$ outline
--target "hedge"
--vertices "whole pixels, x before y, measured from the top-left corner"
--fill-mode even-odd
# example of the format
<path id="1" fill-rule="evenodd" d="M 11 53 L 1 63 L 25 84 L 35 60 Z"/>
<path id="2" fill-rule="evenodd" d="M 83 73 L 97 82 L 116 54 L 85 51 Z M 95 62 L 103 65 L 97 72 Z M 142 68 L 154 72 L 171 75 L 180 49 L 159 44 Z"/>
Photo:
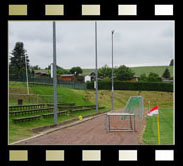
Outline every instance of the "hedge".
<path id="1" fill-rule="evenodd" d="M 117 90 L 136 90 L 153 91 L 160 91 L 169 92 L 173 92 L 173 83 L 156 82 L 134 82 L 118 81 L 114 81 L 114 89 Z M 98 81 L 98 89 L 101 90 L 111 90 L 111 81 Z M 94 83 L 93 81 L 91 82 L 87 82 L 87 89 L 94 89 Z"/>

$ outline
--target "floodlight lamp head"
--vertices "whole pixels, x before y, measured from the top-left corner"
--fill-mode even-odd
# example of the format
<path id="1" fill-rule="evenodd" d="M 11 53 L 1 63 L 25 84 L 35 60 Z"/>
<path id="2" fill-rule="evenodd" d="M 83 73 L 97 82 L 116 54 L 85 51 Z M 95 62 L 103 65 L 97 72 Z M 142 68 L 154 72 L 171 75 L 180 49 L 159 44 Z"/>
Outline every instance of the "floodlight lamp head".
<path id="1" fill-rule="evenodd" d="M 114 34 L 114 32 L 116 31 L 112 30 L 112 34 Z"/>

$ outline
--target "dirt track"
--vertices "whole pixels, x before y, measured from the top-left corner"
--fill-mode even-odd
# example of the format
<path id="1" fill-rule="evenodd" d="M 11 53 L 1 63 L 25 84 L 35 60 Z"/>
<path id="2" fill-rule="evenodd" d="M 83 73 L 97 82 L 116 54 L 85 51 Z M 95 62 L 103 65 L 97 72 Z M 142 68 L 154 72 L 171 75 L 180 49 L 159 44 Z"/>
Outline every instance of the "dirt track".
<path id="1" fill-rule="evenodd" d="M 65 145 L 95 145 L 117 145 L 132 144 L 134 145 L 139 144 L 139 135 L 142 131 L 144 125 L 144 121 L 136 121 L 135 126 L 136 124 L 136 132 L 127 132 L 121 131 L 107 132 L 105 129 L 105 116 L 104 114 L 100 116 L 90 120 L 84 122 L 77 125 L 58 130 L 39 137 L 34 138 L 23 142 L 19 143 L 19 145 L 56 145 L 54 144 Z"/>

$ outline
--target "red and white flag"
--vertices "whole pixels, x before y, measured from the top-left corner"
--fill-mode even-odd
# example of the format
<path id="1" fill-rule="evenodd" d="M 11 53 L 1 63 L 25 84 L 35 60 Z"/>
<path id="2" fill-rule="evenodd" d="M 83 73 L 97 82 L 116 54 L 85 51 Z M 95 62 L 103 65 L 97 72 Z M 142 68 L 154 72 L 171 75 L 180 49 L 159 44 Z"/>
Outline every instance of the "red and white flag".
<path id="1" fill-rule="evenodd" d="M 155 114 L 159 114 L 158 107 L 159 106 L 156 106 L 154 107 L 150 110 L 148 111 L 147 115 L 150 116 L 154 115 Z"/>

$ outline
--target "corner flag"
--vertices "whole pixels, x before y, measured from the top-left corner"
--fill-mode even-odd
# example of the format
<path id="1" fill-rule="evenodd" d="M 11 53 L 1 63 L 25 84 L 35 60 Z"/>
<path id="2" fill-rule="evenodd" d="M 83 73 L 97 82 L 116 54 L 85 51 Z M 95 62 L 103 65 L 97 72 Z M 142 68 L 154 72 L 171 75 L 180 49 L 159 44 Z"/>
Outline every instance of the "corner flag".
<path id="1" fill-rule="evenodd" d="M 148 114 L 146 115 L 150 116 L 154 116 L 152 115 L 157 114 L 157 123 L 158 137 L 158 144 L 160 144 L 160 134 L 159 121 L 159 114 L 158 105 L 154 107 L 146 113 Z"/>
<path id="2" fill-rule="evenodd" d="M 158 107 L 159 106 L 156 106 L 154 107 L 150 110 L 149 110 L 147 114 L 148 116 L 152 116 L 154 114 L 159 114 Z"/>

